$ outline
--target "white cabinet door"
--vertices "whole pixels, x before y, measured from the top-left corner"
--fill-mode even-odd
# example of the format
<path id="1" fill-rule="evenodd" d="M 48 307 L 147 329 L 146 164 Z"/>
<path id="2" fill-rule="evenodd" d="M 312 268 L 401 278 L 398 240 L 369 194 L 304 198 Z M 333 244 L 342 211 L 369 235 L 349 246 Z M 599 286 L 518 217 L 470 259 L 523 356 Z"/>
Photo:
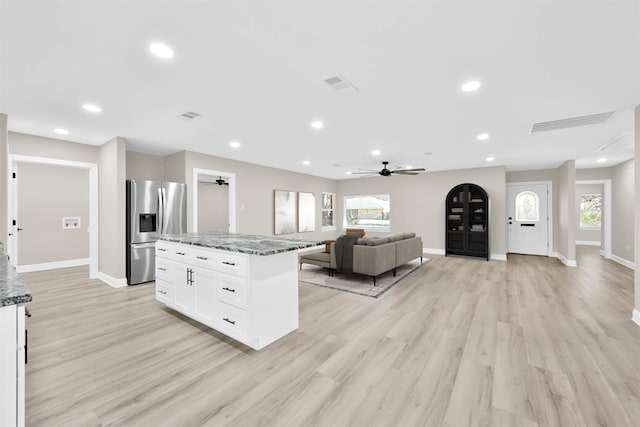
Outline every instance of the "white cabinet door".
<path id="1" fill-rule="evenodd" d="M 193 283 L 193 268 L 185 264 L 180 263 L 176 263 L 174 268 L 175 276 L 174 274 L 175 292 L 175 306 L 180 310 L 187 312 L 193 312 L 195 305 L 195 289 Z"/>
<path id="2" fill-rule="evenodd" d="M 192 270 L 192 279 L 195 290 L 195 313 L 199 320 L 204 322 L 213 327 L 217 319 L 217 290 L 216 273 L 208 269 L 197 267 L 190 267 Z"/>

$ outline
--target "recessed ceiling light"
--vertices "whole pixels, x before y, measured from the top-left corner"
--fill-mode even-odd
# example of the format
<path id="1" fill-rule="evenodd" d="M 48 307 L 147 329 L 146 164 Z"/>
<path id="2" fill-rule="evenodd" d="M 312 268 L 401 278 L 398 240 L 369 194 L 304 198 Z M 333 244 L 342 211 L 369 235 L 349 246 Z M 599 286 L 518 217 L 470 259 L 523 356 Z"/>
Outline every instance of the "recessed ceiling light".
<path id="1" fill-rule="evenodd" d="M 374 150 L 370 153 L 374 156 L 379 156 L 381 153 L 381 151 L 379 150 Z"/>
<path id="2" fill-rule="evenodd" d="M 94 113 L 99 113 L 101 112 L 101 108 L 99 106 L 92 104 L 84 104 L 83 107 L 85 110 Z"/>
<path id="3" fill-rule="evenodd" d="M 232 141 L 229 143 L 230 147 L 234 148 L 238 148 L 240 147 L 240 143 L 236 141 Z"/>
<path id="4" fill-rule="evenodd" d="M 404 167 L 407 169 L 411 169 L 414 167 L 410 165 L 408 165 Z"/>
<path id="5" fill-rule="evenodd" d="M 309 165 L 310 163 L 310 161 L 306 160 L 304 160 L 303 163 L 305 165 Z"/>
<path id="6" fill-rule="evenodd" d="M 607 159 L 605 158 L 598 158 L 597 161 L 599 163 L 603 163 L 607 161 Z"/>
<path id="7" fill-rule="evenodd" d="M 491 162 L 495 160 L 495 158 L 493 157 L 488 157 L 485 159 L 487 162 Z"/>
<path id="8" fill-rule="evenodd" d="M 351 175 L 353 173 L 351 171 L 347 171 L 346 173 L 347 175 Z"/>
<path id="9" fill-rule="evenodd" d="M 314 121 L 311 123 L 311 127 L 315 129 L 320 129 L 324 127 L 324 123 L 320 121 Z"/>
<path id="10" fill-rule="evenodd" d="M 482 134 L 478 134 L 477 137 L 478 140 L 483 141 L 488 140 L 490 137 L 491 136 L 487 133 L 480 133 Z"/>
<path id="11" fill-rule="evenodd" d="M 425 152 L 424 155 L 429 156 L 430 156 L 434 153 L 430 152 Z"/>
<path id="12" fill-rule="evenodd" d="M 461 87 L 461 90 L 465 92 L 473 92 L 479 89 L 481 85 L 482 84 L 478 81 L 474 80 L 473 81 L 469 81 L 464 83 Z"/>
<path id="13" fill-rule="evenodd" d="M 150 45 L 150 49 L 153 54 L 160 58 L 165 59 L 169 59 L 173 57 L 174 53 L 172 49 L 168 46 L 164 44 L 160 43 L 154 43 Z"/>
<path id="14" fill-rule="evenodd" d="M 54 129 L 54 131 L 57 134 L 64 135 L 68 135 L 69 133 L 69 131 L 65 129 L 61 128 Z"/>

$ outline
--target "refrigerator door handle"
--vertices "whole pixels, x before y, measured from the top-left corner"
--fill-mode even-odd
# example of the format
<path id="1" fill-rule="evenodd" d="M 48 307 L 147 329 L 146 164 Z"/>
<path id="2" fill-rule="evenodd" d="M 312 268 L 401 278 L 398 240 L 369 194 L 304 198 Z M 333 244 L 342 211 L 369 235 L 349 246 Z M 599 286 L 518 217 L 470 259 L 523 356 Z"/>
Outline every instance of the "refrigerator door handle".
<path id="1" fill-rule="evenodd" d="M 164 228 L 163 230 L 164 220 L 164 208 L 165 210 L 164 201 L 164 195 L 163 188 L 161 185 L 158 189 L 158 222 L 157 227 L 159 234 L 164 234 Z"/>

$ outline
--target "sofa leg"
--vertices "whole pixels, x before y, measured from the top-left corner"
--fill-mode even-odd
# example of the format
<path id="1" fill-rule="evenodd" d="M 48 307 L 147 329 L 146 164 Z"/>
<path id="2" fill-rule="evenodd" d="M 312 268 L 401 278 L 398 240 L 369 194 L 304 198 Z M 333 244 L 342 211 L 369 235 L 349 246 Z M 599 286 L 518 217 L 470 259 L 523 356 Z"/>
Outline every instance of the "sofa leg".
<path id="1" fill-rule="evenodd" d="M 302 261 L 300 264 L 300 272 L 302 269 Z"/>
<path id="2" fill-rule="evenodd" d="M 376 276 L 372 276 L 373 278 L 373 284 L 375 288 L 376 285 Z"/>
<path id="3" fill-rule="evenodd" d="M 393 271 L 393 277 L 397 276 L 396 275 L 396 268 L 394 268 Z"/>
<path id="4" fill-rule="evenodd" d="M 421 255 L 420 259 L 421 261 L 421 265 L 423 262 L 423 258 Z"/>

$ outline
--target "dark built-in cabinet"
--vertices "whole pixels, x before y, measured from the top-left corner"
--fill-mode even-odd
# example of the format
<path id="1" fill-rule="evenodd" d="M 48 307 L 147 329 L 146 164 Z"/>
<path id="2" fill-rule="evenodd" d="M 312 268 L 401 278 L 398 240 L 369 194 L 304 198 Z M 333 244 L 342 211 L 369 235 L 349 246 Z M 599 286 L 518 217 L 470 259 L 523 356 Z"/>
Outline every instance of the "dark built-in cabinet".
<path id="1" fill-rule="evenodd" d="M 445 255 L 460 255 L 482 257 L 489 260 L 489 200 L 486 191 L 481 187 L 475 184 L 466 183 L 455 186 L 449 192 L 446 199 L 446 234 Z"/>

